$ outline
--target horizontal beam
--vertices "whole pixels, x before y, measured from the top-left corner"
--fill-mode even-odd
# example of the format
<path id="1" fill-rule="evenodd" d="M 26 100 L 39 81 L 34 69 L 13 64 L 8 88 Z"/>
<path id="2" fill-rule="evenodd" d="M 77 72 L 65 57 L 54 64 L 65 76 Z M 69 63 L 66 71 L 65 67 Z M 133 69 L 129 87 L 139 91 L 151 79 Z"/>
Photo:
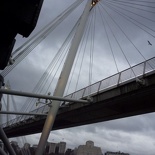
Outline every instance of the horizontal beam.
<path id="1" fill-rule="evenodd" d="M 0 111 L 0 114 L 6 114 L 19 115 L 29 115 L 42 116 L 47 116 L 47 114 L 39 113 L 27 113 L 21 112 L 7 111 Z"/>
<path id="2" fill-rule="evenodd" d="M 61 97 L 47 95 L 39 94 L 30 93 L 26 92 L 16 91 L 14 90 L 0 89 L 0 93 L 5 94 L 15 95 L 17 96 L 30 97 L 42 99 L 56 100 L 61 101 L 73 102 L 82 103 L 88 103 L 91 101 L 83 100 L 78 100 L 72 99 Z"/>

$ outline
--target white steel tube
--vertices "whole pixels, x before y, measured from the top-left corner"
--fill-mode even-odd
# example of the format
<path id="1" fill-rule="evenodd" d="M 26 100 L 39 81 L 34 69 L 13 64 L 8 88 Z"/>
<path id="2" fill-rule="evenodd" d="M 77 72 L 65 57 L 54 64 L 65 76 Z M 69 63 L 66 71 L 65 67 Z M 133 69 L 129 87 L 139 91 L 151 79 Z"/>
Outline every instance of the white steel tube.
<path id="1" fill-rule="evenodd" d="M 25 92 L 23 92 L 12 90 L 0 89 L 0 93 L 5 94 L 15 95 L 18 96 L 31 97 L 36 98 L 47 99 L 51 100 L 66 101 L 70 102 L 85 103 L 89 103 L 89 101 L 85 100 L 78 100 L 61 97 L 55 96 L 44 95 L 42 94 L 37 94 Z"/>
<path id="2" fill-rule="evenodd" d="M 9 95 L 7 95 L 7 111 L 9 111 L 10 110 L 9 105 Z M 9 122 L 9 114 L 7 114 L 7 122 Z"/>
<path id="3" fill-rule="evenodd" d="M 10 111 L 10 97 L 8 93 L 7 96 L 7 111 Z M 7 89 L 10 90 L 9 80 L 7 83 Z M 9 114 L 7 114 L 7 124 L 9 121 Z"/>
<path id="4" fill-rule="evenodd" d="M 22 112 L 8 111 L 0 111 L 0 114 L 5 114 L 18 115 L 29 115 L 42 116 L 47 116 L 47 114 L 39 113 L 26 113 Z"/>
<path id="5" fill-rule="evenodd" d="M 66 85 L 68 80 L 73 63 L 79 46 L 81 39 L 82 38 L 85 27 L 89 14 L 91 7 L 92 0 L 88 0 L 87 4 L 86 4 L 85 8 L 81 17 L 81 19 L 77 28 L 77 30 L 73 39 L 72 42 L 68 55 L 65 62 L 60 76 L 54 93 L 54 96 L 63 96 Z M 45 122 L 40 140 L 38 146 L 36 153 L 36 155 L 43 155 L 43 154 L 47 140 L 54 123 L 55 119 L 56 116 L 60 105 L 60 102 L 58 101 L 54 101 L 52 104 L 52 106 L 49 111 L 47 118 Z"/>

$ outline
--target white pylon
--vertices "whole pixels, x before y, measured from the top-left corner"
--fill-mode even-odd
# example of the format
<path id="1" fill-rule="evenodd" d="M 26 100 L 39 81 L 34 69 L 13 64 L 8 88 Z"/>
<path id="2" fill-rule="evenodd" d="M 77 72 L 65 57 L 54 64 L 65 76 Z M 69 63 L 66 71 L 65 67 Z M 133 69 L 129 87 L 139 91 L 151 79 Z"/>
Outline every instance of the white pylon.
<path id="1" fill-rule="evenodd" d="M 74 37 L 69 51 L 65 62 L 61 73 L 55 90 L 54 95 L 55 96 L 63 96 L 65 89 L 73 64 L 78 48 L 84 32 L 85 27 L 92 5 L 92 0 L 88 0 L 86 4 L 85 8 L 81 17 L 81 19 L 77 28 L 77 30 Z M 59 101 L 53 101 L 52 106 L 49 111 L 45 122 L 40 140 L 38 146 L 36 153 L 36 155 L 43 155 L 44 150 L 51 130 L 53 126 L 55 119 L 56 116 L 61 102 Z"/>

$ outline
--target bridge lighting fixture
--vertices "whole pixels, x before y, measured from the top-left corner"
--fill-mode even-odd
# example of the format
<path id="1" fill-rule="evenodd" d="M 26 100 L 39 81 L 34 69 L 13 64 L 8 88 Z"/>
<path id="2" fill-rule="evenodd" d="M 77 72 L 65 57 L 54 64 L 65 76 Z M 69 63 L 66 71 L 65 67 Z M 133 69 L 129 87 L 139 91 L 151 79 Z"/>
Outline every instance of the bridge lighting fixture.
<path id="1" fill-rule="evenodd" d="M 92 0 L 92 2 L 91 6 L 93 7 L 100 1 L 98 0 Z"/>
<path id="2" fill-rule="evenodd" d="M 45 98 L 45 102 L 41 101 L 39 97 L 38 100 L 36 103 L 36 108 L 39 104 L 48 105 L 50 108 L 52 105 L 52 100 L 46 99 Z"/>

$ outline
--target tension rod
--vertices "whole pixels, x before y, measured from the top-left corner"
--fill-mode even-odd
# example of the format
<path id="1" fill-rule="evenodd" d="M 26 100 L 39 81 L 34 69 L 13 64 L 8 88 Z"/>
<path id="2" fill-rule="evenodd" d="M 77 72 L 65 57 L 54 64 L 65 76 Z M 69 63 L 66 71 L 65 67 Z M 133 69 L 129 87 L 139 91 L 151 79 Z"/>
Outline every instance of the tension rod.
<path id="1" fill-rule="evenodd" d="M 36 94 L 32 93 L 24 92 L 12 90 L 0 89 L 0 93 L 5 94 L 15 95 L 17 96 L 30 97 L 42 99 L 56 100 L 61 101 L 73 102 L 82 103 L 88 103 L 91 101 L 89 100 L 78 100 L 66 98 L 62 97 L 52 96 L 40 94 Z"/>

